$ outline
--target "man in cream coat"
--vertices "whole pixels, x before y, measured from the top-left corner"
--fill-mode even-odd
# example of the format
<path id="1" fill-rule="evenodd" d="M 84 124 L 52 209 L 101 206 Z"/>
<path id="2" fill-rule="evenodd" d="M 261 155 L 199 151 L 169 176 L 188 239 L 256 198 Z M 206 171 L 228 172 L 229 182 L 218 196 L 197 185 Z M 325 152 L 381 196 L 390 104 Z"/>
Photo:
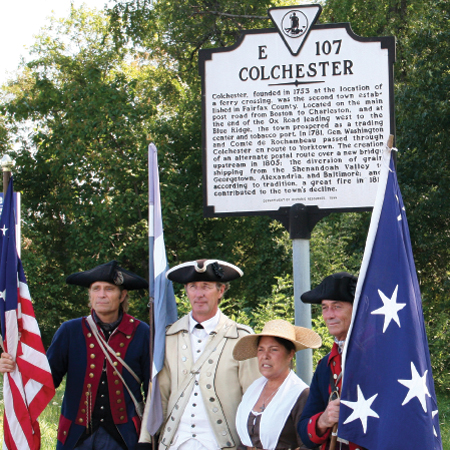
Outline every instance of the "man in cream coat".
<path id="1" fill-rule="evenodd" d="M 184 263 L 173 268 L 166 273 L 170 280 L 183 283 L 192 308 L 191 312 L 166 329 L 166 350 L 164 369 L 158 374 L 163 406 L 164 422 L 160 432 L 160 450 L 205 450 L 236 449 L 240 442 L 234 425 L 237 408 L 246 389 L 254 380 L 260 377 L 256 358 L 241 362 L 236 361 L 232 356 L 233 350 L 239 338 L 252 333 L 251 328 L 236 323 L 224 315 L 219 308 L 220 301 L 228 287 L 228 282 L 243 275 L 239 268 L 226 262 L 217 260 L 199 260 Z M 147 402 L 138 449 L 150 448 L 150 438 L 145 425 L 147 421 L 149 402 Z"/>

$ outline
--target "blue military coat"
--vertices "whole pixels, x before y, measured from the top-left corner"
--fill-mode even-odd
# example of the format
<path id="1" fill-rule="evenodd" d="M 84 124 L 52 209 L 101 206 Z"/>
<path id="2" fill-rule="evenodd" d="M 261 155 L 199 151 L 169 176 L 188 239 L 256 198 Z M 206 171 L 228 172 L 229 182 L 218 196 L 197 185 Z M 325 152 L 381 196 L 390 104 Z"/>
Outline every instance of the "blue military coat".
<path id="1" fill-rule="evenodd" d="M 339 353 L 337 344 L 335 343 L 332 348 L 331 352 L 319 361 L 310 386 L 310 392 L 299 422 L 297 426 L 297 430 L 305 446 L 309 448 L 318 448 L 319 445 L 322 450 L 328 448 L 331 429 L 322 436 L 318 436 L 316 429 L 316 424 L 320 416 L 325 410 L 328 404 L 331 391 L 330 381 L 332 377 L 336 381 L 339 393 L 341 389 L 341 379 L 338 378 L 342 370 L 341 361 L 341 356 Z M 362 448 L 352 443 L 339 445 L 342 450 L 365 450 Z"/>
<path id="2" fill-rule="evenodd" d="M 57 450 L 73 449 L 81 436 L 89 426 L 104 365 L 105 357 L 90 329 L 85 317 L 64 322 L 56 333 L 47 352 L 55 387 L 59 385 L 66 374 L 66 387 L 59 421 Z M 114 424 L 129 450 L 133 449 L 138 439 L 140 423 L 133 401 L 117 374 L 118 370 L 138 401 L 142 401 L 141 388 L 147 393 L 150 374 L 149 341 L 149 326 L 127 314 L 123 314 L 122 320 L 107 342 L 114 350 L 132 369 L 142 382 L 140 386 L 130 373 L 119 362 L 114 368 L 107 362 L 106 367 L 110 408 Z"/>

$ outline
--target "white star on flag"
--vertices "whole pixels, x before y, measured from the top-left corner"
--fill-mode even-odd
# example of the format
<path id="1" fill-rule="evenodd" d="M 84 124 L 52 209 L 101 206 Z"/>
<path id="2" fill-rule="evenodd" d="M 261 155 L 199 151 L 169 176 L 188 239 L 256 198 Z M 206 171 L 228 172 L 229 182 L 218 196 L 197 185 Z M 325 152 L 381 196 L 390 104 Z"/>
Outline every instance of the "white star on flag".
<path id="1" fill-rule="evenodd" d="M 433 412 L 432 410 L 432 417 L 434 420 L 434 418 L 438 412 L 438 410 L 434 410 Z M 435 428 L 433 425 L 433 431 L 435 436 L 437 437 L 437 433 Z"/>
<path id="2" fill-rule="evenodd" d="M 379 418 L 379 415 L 370 408 L 373 402 L 378 395 L 376 394 L 370 398 L 366 400 L 363 394 L 359 385 L 357 385 L 357 401 L 355 402 L 341 400 L 341 404 L 342 403 L 347 406 L 353 410 L 352 414 L 347 418 L 344 424 L 351 422 L 357 419 L 360 419 L 362 424 L 364 433 L 366 433 L 367 427 L 367 419 L 369 416 L 372 417 Z"/>
<path id="3" fill-rule="evenodd" d="M 7 232 L 8 228 L 7 229 L 5 224 L 2 229 L 1 227 L 0 229 L 3 233 L 3 236 L 7 235 L 6 234 L 6 230 Z"/>
<path id="4" fill-rule="evenodd" d="M 400 221 L 402 220 L 402 217 L 400 213 L 397 217 L 397 220 Z M 395 198 L 396 196 L 397 204 L 398 202 L 400 206 L 400 202 L 398 197 L 396 194 Z M 401 210 L 405 211 L 405 207 L 404 206 L 400 208 L 403 209 Z"/>
<path id="5" fill-rule="evenodd" d="M 426 382 L 426 377 L 429 370 L 425 370 L 424 374 L 421 378 L 413 362 L 411 362 L 411 370 L 412 376 L 411 380 L 399 380 L 397 381 L 410 389 L 404 400 L 402 406 L 409 402 L 412 398 L 417 397 L 421 404 L 424 412 L 427 412 L 426 397 L 427 394 L 431 398 Z"/>
<path id="6" fill-rule="evenodd" d="M 397 285 L 390 299 L 381 290 L 377 290 L 384 305 L 380 308 L 371 312 L 371 314 L 384 314 L 385 316 L 383 331 L 383 334 L 393 319 L 398 325 L 401 328 L 400 320 L 398 316 L 398 311 L 402 310 L 406 305 L 406 303 L 396 303 L 398 290 L 398 285 Z"/>

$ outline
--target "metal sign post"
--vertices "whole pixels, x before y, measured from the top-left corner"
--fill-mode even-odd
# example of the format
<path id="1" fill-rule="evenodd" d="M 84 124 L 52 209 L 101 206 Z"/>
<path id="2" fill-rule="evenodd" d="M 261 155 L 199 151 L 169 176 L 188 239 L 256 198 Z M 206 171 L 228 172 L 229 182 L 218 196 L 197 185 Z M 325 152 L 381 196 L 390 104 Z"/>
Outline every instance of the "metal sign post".
<path id="1" fill-rule="evenodd" d="M 293 251 L 294 288 L 295 324 L 310 329 L 312 328 L 311 317 L 311 305 L 302 303 L 300 299 L 301 294 L 311 289 L 310 278 L 310 244 L 309 239 L 292 239 Z M 296 357 L 297 373 L 302 380 L 309 385 L 311 382 L 313 373 L 312 358 L 312 349 L 306 349 L 297 353 Z"/>

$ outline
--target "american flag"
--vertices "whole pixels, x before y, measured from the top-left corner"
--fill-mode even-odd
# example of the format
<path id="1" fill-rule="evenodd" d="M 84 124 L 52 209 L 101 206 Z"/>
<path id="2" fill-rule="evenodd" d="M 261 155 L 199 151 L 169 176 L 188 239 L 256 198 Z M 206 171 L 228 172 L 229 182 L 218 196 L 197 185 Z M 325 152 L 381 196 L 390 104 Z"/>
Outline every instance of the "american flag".
<path id="1" fill-rule="evenodd" d="M 38 450 L 40 446 L 40 432 L 38 418 L 54 395 L 55 391 L 50 369 L 41 338 L 22 265 L 17 253 L 15 231 L 15 215 L 13 199 L 13 182 L 11 178 L 3 207 L 0 223 L 0 307 L 1 330 L 4 351 L 11 355 L 16 362 L 16 367 L 13 372 L 4 374 L 3 383 L 4 413 L 4 439 L 3 448 L 10 450 Z"/>
<path id="2" fill-rule="evenodd" d="M 442 450 L 438 411 L 419 286 L 414 262 L 405 210 L 397 180 L 392 153 L 388 148 L 381 163 L 380 183 L 371 221 L 355 297 L 352 323 L 343 356 L 344 371 L 338 432 L 339 437 L 371 450 L 421 449 L 426 450 Z"/>
<path id="3" fill-rule="evenodd" d="M 159 172 L 157 154 L 157 150 L 154 144 L 150 144 L 148 148 L 149 174 L 149 229 L 150 289 L 150 297 L 154 299 L 154 337 L 153 352 L 152 385 L 150 411 L 147 426 L 150 435 L 154 435 L 162 424 L 163 418 L 161 399 L 157 375 L 163 367 L 165 350 L 165 329 L 167 325 L 174 323 L 177 319 L 177 308 L 172 283 L 164 277 L 168 267 L 164 241 L 160 193 Z"/>

